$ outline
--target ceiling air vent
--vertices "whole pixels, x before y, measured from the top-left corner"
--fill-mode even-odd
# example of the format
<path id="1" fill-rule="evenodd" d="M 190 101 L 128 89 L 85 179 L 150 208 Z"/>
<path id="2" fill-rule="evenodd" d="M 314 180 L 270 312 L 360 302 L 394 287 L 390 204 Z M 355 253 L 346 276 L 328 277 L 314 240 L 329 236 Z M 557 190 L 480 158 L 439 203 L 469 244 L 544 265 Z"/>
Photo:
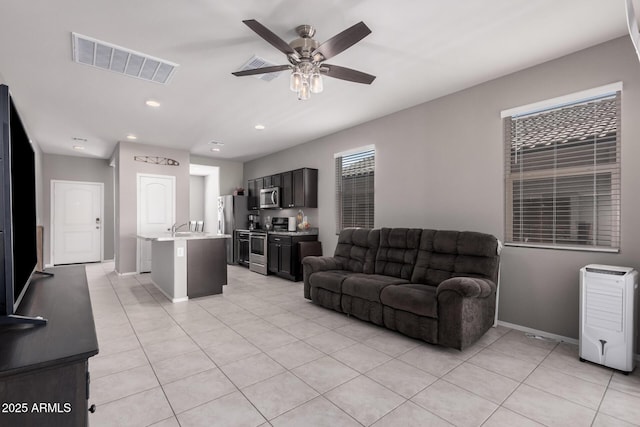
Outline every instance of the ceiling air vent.
<path id="1" fill-rule="evenodd" d="M 72 33 L 72 41 L 73 61 L 84 64 L 153 82 L 164 84 L 168 83 L 178 64 L 154 57 L 95 39 L 76 33 Z"/>
<path id="2" fill-rule="evenodd" d="M 239 71 L 244 71 L 258 68 L 274 66 L 279 64 L 272 63 L 255 55 L 247 61 L 241 68 Z M 252 77 L 254 77 L 268 82 L 278 77 L 282 72 L 275 72 L 271 73 L 256 75 Z"/>

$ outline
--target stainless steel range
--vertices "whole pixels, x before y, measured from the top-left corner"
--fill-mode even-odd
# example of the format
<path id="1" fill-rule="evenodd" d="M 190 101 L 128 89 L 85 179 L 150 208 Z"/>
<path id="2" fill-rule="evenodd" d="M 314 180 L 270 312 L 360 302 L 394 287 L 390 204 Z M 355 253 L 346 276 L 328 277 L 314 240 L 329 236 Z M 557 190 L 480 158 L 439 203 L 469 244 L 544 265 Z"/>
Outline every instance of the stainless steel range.
<path id="1" fill-rule="evenodd" d="M 250 270 L 264 275 L 268 274 L 267 260 L 268 240 L 266 231 L 254 230 L 249 233 L 249 245 L 250 249 L 249 260 L 249 266 Z"/>

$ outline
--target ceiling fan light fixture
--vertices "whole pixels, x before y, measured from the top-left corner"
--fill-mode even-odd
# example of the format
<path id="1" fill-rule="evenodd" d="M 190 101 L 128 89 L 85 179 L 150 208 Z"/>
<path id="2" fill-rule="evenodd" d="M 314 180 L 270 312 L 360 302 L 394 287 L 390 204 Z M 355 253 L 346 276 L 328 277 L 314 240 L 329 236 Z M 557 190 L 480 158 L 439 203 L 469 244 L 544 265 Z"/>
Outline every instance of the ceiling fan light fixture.
<path id="1" fill-rule="evenodd" d="M 317 94 L 322 92 L 323 90 L 323 82 L 322 77 L 318 71 L 317 70 L 311 75 L 310 80 L 310 91 L 313 93 Z"/>
<path id="2" fill-rule="evenodd" d="M 302 86 L 299 92 L 298 93 L 298 99 L 301 100 L 306 100 L 310 99 L 311 93 L 310 94 L 310 89 L 308 81 L 307 82 L 306 80 L 302 82 Z"/>
<path id="3" fill-rule="evenodd" d="M 302 88 L 303 76 L 297 68 L 292 72 L 290 80 L 290 90 L 295 92 L 299 92 Z"/>

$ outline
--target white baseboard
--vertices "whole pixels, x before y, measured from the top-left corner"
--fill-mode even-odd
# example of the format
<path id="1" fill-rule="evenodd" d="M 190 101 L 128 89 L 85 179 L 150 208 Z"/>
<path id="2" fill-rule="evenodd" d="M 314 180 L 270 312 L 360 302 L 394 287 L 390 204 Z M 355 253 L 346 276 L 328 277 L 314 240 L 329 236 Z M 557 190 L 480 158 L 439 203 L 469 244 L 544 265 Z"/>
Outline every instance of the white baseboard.
<path id="1" fill-rule="evenodd" d="M 497 324 L 501 326 L 507 327 L 513 329 L 543 337 L 552 339 L 557 341 L 571 343 L 569 344 L 579 345 L 579 340 L 535 329 L 526 327 L 523 326 L 502 321 L 498 321 Z M 640 361 L 640 354 L 635 354 L 634 358 L 636 361 Z"/>
<path id="2" fill-rule="evenodd" d="M 498 325 L 525 332 L 562 342 L 566 342 L 572 344 L 579 345 L 579 340 L 555 334 L 531 328 L 526 327 L 519 325 L 507 322 L 501 321 L 497 321 Z"/>
<path id="3" fill-rule="evenodd" d="M 150 283 L 158 290 L 167 298 L 173 303 L 175 303 L 184 302 L 189 300 L 188 296 L 179 298 L 175 298 L 171 296 L 160 287 L 155 282 L 151 281 Z"/>
<path id="4" fill-rule="evenodd" d="M 45 263 L 44 268 L 51 268 L 55 266 L 52 264 L 46 264 Z"/>
<path id="5" fill-rule="evenodd" d="M 137 272 L 127 272 L 123 273 L 116 271 L 116 273 L 120 276 L 132 276 L 137 274 Z"/>

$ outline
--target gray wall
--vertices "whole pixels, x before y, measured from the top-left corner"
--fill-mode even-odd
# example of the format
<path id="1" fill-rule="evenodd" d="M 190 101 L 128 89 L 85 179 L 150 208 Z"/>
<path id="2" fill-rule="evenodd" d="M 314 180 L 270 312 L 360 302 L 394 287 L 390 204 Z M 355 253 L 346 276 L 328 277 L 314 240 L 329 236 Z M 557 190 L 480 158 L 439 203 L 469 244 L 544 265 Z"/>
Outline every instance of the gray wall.
<path id="1" fill-rule="evenodd" d="M 104 212 L 103 225 L 104 229 L 103 256 L 105 260 L 114 259 L 114 197 L 113 186 L 114 170 L 109 165 L 109 161 L 105 159 L 97 159 L 50 154 L 44 154 L 42 162 L 43 190 L 42 223 L 44 227 L 44 264 L 50 264 L 51 260 L 50 254 L 51 218 L 51 180 L 64 180 L 73 181 L 96 182 L 104 184 Z"/>
<path id="2" fill-rule="evenodd" d="M 622 265 L 640 268 L 640 195 L 636 188 L 640 180 L 640 143 L 640 65 L 628 37 L 623 37 L 456 93 L 245 164 L 244 179 L 305 166 L 319 168 L 319 205 L 317 219 L 325 254 L 333 253 L 337 239 L 335 234 L 334 153 L 369 144 L 376 145 L 376 227 L 416 227 L 482 231 L 504 238 L 503 158 L 501 110 L 523 105 L 619 81 L 624 83 L 622 102 L 622 246 L 619 254 L 594 253 L 507 247 L 503 250 L 499 315 L 502 321 L 577 339 L 579 316 L 579 268 L 590 263 Z"/>
<path id="3" fill-rule="evenodd" d="M 112 159 L 116 165 L 117 186 L 116 191 L 116 214 L 118 218 L 116 222 L 116 259 L 115 268 L 118 273 L 128 273 L 136 271 L 137 244 L 137 173 L 144 173 L 176 176 L 176 223 L 181 224 L 189 221 L 189 153 L 185 151 L 123 141 L 119 142 Z M 159 165 L 135 161 L 133 156 L 144 156 L 165 157 L 173 159 L 179 162 L 179 166 Z"/>
<path id="4" fill-rule="evenodd" d="M 237 187 L 244 186 L 243 181 L 243 164 L 239 162 L 211 158 L 191 155 L 190 159 L 190 163 L 195 164 L 213 166 L 219 167 L 219 185 L 220 195 L 234 194 L 232 193 Z"/>

